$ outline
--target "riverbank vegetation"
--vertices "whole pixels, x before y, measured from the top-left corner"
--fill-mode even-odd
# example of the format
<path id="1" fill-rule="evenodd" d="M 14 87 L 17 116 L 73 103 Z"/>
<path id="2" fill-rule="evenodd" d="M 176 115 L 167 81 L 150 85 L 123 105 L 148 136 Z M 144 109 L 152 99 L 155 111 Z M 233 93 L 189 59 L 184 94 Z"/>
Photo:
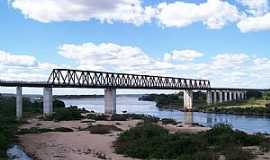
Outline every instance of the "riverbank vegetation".
<path id="1" fill-rule="evenodd" d="M 42 105 L 43 107 L 42 101 L 38 101 L 32 100 L 28 98 L 23 97 L 23 118 L 21 121 L 17 121 L 16 118 L 16 98 L 11 96 L 1 96 L 0 94 L 0 159 L 6 159 L 6 151 L 16 140 L 17 129 L 19 124 L 24 123 L 24 118 L 26 118 L 40 114 L 42 114 Z M 62 101 L 54 100 L 53 104 L 55 108 L 61 108 L 65 107 L 65 105 Z"/>
<path id="2" fill-rule="evenodd" d="M 258 94 L 256 94 L 257 96 L 250 97 L 246 100 L 239 101 L 235 101 L 219 103 L 214 105 L 208 105 L 204 107 L 201 108 L 200 111 L 204 112 L 228 114 L 243 115 L 265 116 L 270 116 L 270 101 L 269 92 L 265 92 L 265 93 L 258 96 Z"/>
<path id="3" fill-rule="evenodd" d="M 120 154 L 135 158 L 148 159 L 168 159 L 187 160 L 185 159 L 194 160 L 203 160 L 207 159 L 216 160 L 222 155 L 226 157 L 226 160 L 248 160 L 253 158 L 256 156 L 251 152 L 243 147 L 252 146 L 258 146 L 263 151 L 269 151 L 269 145 L 265 145 L 270 143 L 269 139 L 260 134 L 254 135 L 249 135 L 238 130 L 234 131 L 230 126 L 221 124 L 214 127 L 208 131 L 194 134 L 180 133 L 172 133 L 158 125 L 149 122 L 145 122 L 120 134 L 119 138 L 114 142 L 115 151 Z"/>
<path id="4" fill-rule="evenodd" d="M 183 107 L 183 94 L 181 91 L 180 93 L 170 94 L 147 94 L 140 97 L 139 98 L 140 101 L 152 101 L 156 102 L 156 106 L 159 108 L 164 109 L 178 109 L 182 107 Z M 193 101 L 195 108 L 199 108 L 202 105 L 206 105 L 206 96 L 204 93 L 200 92 L 194 92 L 193 95 Z"/>
<path id="5" fill-rule="evenodd" d="M 243 115 L 269 116 L 270 116 L 270 92 L 267 92 L 263 93 L 255 91 L 251 91 L 247 92 L 247 100 L 235 101 L 226 102 L 209 105 L 206 104 L 206 93 L 200 92 L 195 92 L 193 96 L 193 111 L 228 114 Z M 169 109 L 174 109 L 183 110 L 183 95 L 180 93 L 176 94 L 151 94 L 145 95 L 139 98 L 139 100 L 149 101 L 153 101 L 156 102 L 156 106 L 162 109 L 164 108 Z"/>
<path id="6" fill-rule="evenodd" d="M 82 113 L 86 113 L 90 112 L 84 109 L 85 108 L 81 109 L 80 109 L 76 106 L 72 106 L 65 108 L 66 107 L 61 107 L 55 108 L 53 113 L 50 115 L 49 115 L 42 119 L 45 119 L 43 120 L 54 121 L 64 121 L 81 120 L 83 118 Z"/>

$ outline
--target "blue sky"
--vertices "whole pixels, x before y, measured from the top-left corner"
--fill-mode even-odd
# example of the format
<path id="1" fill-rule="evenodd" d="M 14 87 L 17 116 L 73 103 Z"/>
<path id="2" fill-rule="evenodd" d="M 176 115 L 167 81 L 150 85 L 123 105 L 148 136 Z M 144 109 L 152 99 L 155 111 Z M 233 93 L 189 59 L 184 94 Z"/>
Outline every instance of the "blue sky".
<path id="1" fill-rule="evenodd" d="M 270 72 L 270 46 L 266 43 L 270 41 L 270 16 L 268 0 L 231 0 L 227 1 L 217 0 L 184 1 L 166 0 L 151 1 L 141 0 L 117 0 L 113 2 L 106 0 L 97 1 L 91 0 L 74 1 L 66 0 L 55 2 L 51 0 L 39 0 L 35 1 L 27 0 L 0 0 L 0 17 L 1 23 L 0 28 L 0 67 L 4 70 L 0 73 L 1 79 L 45 80 L 52 68 L 58 67 L 125 72 L 145 73 L 195 78 L 206 78 L 211 80 L 214 86 L 250 87 L 269 88 Z M 131 59 L 126 63 L 120 64 L 126 59 Z M 28 60 L 24 61 L 25 56 Z"/>

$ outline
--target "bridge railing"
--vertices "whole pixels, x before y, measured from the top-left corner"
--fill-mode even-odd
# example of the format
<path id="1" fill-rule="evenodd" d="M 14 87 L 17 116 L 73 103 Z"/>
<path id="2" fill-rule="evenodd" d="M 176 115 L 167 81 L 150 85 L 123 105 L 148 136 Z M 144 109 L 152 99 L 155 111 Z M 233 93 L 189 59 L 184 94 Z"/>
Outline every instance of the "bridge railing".
<path id="1" fill-rule="evenodd" d="M 190 79 L 171 77 L 154 76 L 146 75 L 129 74 L 123 73 L 102 72 L 94 71 L 72 70 L 66 69 L 54 69 L 50 75 L 48 80 L 48 84 L 51 84 L 55 86 L 72 87 L 81 87 L 104 88 L 108 87 L 123 88 L 134 88 L 157 89 L 205 89 L 210 88 L 210 81 L 208 80 Z"/>

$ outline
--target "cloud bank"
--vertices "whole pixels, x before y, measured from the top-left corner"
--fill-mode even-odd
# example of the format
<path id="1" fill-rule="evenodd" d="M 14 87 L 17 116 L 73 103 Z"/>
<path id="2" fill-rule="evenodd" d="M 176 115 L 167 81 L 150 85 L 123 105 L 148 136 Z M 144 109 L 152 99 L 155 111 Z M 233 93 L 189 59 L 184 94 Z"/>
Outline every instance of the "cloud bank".
<path id="1" fill-rule="evenodd" d="M 90 70 L 133 73 L 154 75 L 171 76 L 187 78 L 196 78 L 209 79 L 211 82 L 213 87 L 236 87 L 259 88 L 269 88 L 270 74 L 270 58 L 249 56 L 247 53 L 218 53 L 214 56 L 209 58 L 203 57 L 206 54 L 199 51 L 188 49 L 177 49 L 166 53 L 161 57 L 156 58 L 151 56 L 142 49 L 135 46 L 127 46 L 111 43 L 103 43 L 97 44 L 89 42 L 90 43 L 74 44 L 64 44 L 59 46 L 58 53 L 69 61 L 71 65 L 68 66 L 64 64 L 60 65 L 40 62 L 34 57 L 27 55 L 18 55 L 4 51 L 0 51 L 0 79 L 11 80 L 45 81 L 46 81 L 50 73 L 53 68 L 72 68 Z M 196 61 L 202 58 L 204 58 L 204 62 Z"/>
<path id="2" fill-rule="evenodd" d="M 37 1 L 29 0 L 9 0 L 9 4 L 15 9 L 19 10 L 25 17 L 34 20 L 44 23 L 70 21 L 84 21 L 97 20 L 103 23 L 112 23 L 117 22 L 133 24 L 137 26 L 143 25 L 145 23 L 155 23 L 163 27 L 174 27 L 179 28 L 186 27 L 195 23 L 201 23 L 209 29 L 220 29 L 229 24 L 235 24 L 239 28 L 241 32 L 250 32 L 270 30 L 270 19 L 269 4 L 268 0 L 235 0 L 231 1 L 219 0 L 208 0 L 199 4 L 181 1 L 162 2 L 152 5 L 144 5 L 144 1 L 140 0 L 116 0 L 112 1 L 104 0 L 56 0 L 41 0 Z"/>

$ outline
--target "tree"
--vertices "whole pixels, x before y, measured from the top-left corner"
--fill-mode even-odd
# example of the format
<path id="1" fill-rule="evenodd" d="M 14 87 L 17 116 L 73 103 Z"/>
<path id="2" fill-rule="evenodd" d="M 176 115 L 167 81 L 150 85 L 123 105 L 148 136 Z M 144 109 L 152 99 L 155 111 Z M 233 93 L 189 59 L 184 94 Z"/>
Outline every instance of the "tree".
<path id="1" fill-rule="evenodd" d="M 263 94 L 263 98 L 266 100 L 270 100 L 270 91 L 265 92 Z"/>

